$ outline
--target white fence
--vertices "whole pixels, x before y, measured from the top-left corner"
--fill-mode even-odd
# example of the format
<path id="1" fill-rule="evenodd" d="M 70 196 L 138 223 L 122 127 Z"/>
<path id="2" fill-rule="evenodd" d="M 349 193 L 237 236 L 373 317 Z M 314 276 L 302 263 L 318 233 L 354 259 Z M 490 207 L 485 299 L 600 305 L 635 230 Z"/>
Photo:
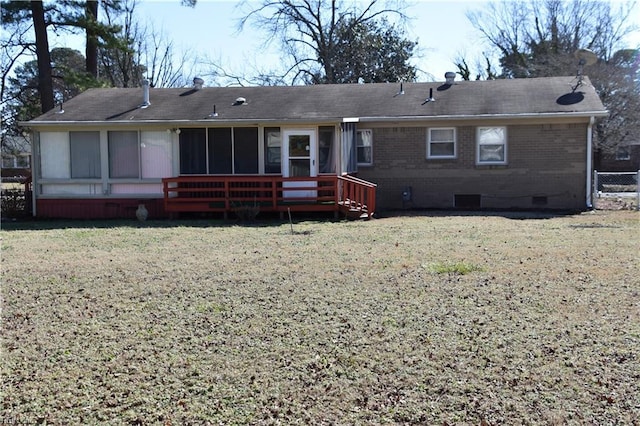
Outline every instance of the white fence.
<path id="1" fill-rule="evenodd" d="M 593 186 L 593 207 L 597 209 L 635 209 L 640 210 L 640 170 L 636 172 L 606 172 L 594 171 Z"/>

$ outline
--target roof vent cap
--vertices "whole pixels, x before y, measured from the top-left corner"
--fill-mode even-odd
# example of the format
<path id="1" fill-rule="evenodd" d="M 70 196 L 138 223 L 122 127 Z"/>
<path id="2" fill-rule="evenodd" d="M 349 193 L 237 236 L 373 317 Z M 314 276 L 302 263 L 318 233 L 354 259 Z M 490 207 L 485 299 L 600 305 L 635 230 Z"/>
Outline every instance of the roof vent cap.
<path id="1" fill-rule="evenodd" d="M 202 78 L 196 77 L 193 80 L 194 88 L 195 90 L 199 90 L 202 89 L 204 82 L 204 81 Z"/>
<path id="2" fill-rule="evenodd" d="M 454 84 L 456 73 L 450 71 L 445 73 L 445 78 L 446 84 L 452 85 L 453 84 Z"/>
<path id="3" fill-rule="evenodd" d="M 235 106 L 242 105 L 246 105 L 247 103 L 246 98 L 242 97 L 238 97 L 233 104 Z"/>

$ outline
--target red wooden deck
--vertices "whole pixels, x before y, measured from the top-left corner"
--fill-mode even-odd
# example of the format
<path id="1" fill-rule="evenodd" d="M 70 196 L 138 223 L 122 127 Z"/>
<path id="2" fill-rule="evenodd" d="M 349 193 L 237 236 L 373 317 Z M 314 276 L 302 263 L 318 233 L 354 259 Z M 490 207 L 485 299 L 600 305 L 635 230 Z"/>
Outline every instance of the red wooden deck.
<path id="1" fill-rule="evenodd" d="M 309 212 L 342 212 L 348 215 L 371 219 L 375 211 L 375 200 L 376 185 L 349 175 L 287 178 L 280 176 L 182 176 L 163 179 L 164 203 L 164 210 L 171 213 L 190 212 L 221 212 L 226 213 L 254 207 L 260 211 L 271 212 L 304 211 Z"/>

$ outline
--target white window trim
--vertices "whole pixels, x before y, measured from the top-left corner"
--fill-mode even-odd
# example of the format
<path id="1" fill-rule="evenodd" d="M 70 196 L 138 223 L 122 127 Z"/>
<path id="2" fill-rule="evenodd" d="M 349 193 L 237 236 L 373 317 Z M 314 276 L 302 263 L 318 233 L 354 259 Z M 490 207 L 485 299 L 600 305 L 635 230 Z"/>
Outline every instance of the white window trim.
<path id="1" fill-rule="evenodd" d="M 373 131 L 370 129 L 357 129 L 356 132 L 356 139 L 355 143 L 356 153 L 356 157 L 357 165 L 360 166 L 372 166 L 373 164 Z M 363 145 L 358 145 L 358 139 L 357 134 L 363 132 L 369 132 L 370 136 L 371 136 L 370 153 L 370 162 L 362 162 L 358 161 L 357 155 L 357 151 L 360 146 L 365 146 Z"/>
<path id="2" fill-rule="evenodd" d="M 504 165 L 508 164 L 508 135 L 506 126 L 483 126 L 477 128 L 476 133 L 476 165 L 480 166 L 487 165 Z M 504 147 L 504 160 L 500 161 L 480 161 L 480 146 L 485 144 L 480 144 L 480 132 L 484 129 L 503 129 L 504 137 L 502 144 Z"/>
<path id="3" fill-rule="evenodd" d="M 457 131 L 455 127 L 435 127 L 433 128 L 428 128 L 427 135 L 427 159 L 457 159 Z M 432 144 L 431 135 L 432 130 L 453 130 L 453 140 L 449 142 L 437 141 L 433 143 L 453 143 L 454 150 L 453 155 L 433 155 L 431 152 L 431 148 Z"/>

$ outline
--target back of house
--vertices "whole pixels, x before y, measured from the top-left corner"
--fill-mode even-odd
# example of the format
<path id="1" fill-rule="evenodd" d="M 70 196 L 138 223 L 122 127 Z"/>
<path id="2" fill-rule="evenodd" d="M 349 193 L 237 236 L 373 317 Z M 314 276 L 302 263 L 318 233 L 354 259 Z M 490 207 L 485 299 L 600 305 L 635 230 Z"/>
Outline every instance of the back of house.
<path id="1" fill-rule="evenodd" d="M 478 81 L 263 87 L 195 87 L 185 89 L 135 88 L 90 89 L 57 108 L 23 124 L 31 130 L 34 143 L 33 170 L 34 216 L 43 217 L 91 218 L 134 217 L 139 204 L 144 203 L 151 218 L 166 217 L 175 211 L 222 211 L 254 198 L 266 209 L 302 208 L 323 210 L 356 205 L 378 211 L 404 209 L 539 209 L 582 210 L 591 206 L 592 129 L 596 120 L 608 114 L 586 76 L 577 85 L 575 77 L 553 77 L 549 78 Z M 363 199 L 358 197 L 359 187 L 373 192 Z"/>

